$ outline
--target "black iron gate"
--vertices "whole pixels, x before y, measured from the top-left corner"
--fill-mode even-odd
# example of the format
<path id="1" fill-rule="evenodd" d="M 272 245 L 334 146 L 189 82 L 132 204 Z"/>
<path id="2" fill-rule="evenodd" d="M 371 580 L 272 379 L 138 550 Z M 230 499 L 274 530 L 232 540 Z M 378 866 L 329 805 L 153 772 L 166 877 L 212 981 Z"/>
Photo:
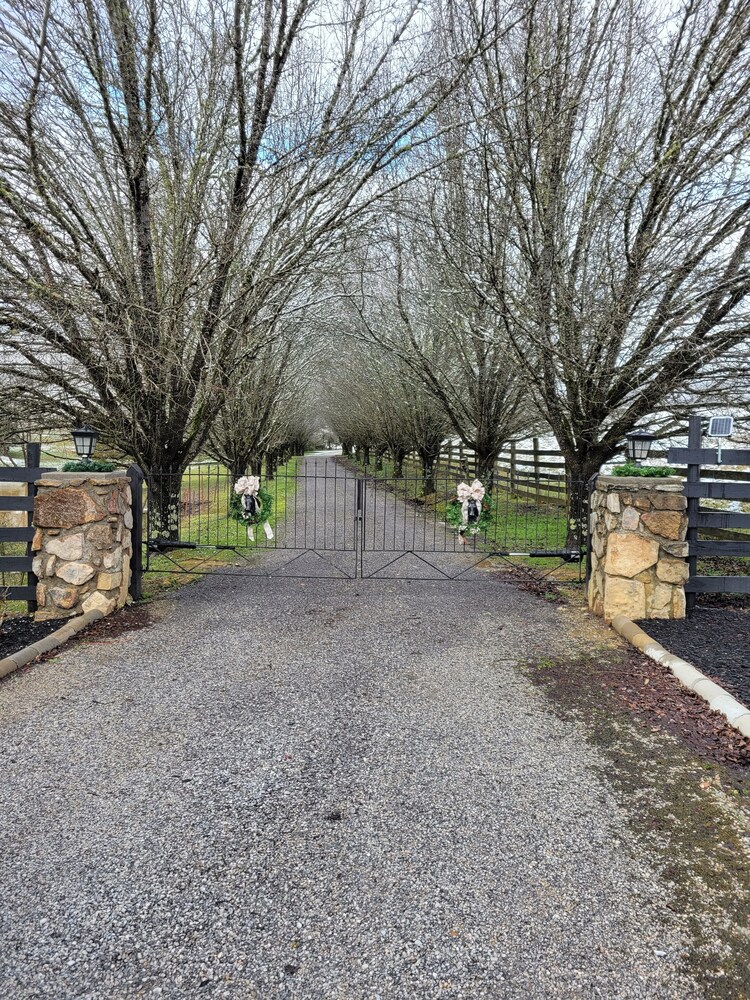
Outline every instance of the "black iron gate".
<path id="1" fill-rule="evenodd" d="M 195 574 L 209 571 L 271 576 L 359 579 L 417 579 L 456 580 L 470 578 L 470 570 L 493 557 L 525 556 L 580 560 L 582 551 L 582 512 L 575 512 L 571 522 L 567 501 L 541 483 L 533 496 L 518 496 L 505 487 L 498 487 L 491 497 L 491 515 L 478 533 L 462 532 L 446 520 L 459 481 L 453 472 L 435 473 L 427 483 L 413 466 L 399 473 L 393 467 L 363 469 L 343 460 L 312 456 L 293 460 L 263 485 L 272 495 L 271 539 L 258 524 L 249 539 L 245 525 L 231 518 L 230 506 L 235 477 L 215 463 L 194 464 L 176 483 L 147 479 L 144 571 Z M 156 500 L 163 511 L 165 494 L 172 494 L 173 520 L 166 531 L 152 505 Z"/>

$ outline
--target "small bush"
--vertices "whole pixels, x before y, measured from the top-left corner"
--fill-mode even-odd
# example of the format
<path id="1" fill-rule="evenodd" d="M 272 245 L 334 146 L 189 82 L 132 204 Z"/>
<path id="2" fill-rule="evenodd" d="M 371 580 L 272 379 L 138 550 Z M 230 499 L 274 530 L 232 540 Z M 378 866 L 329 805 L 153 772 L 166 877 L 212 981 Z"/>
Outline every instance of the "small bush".
<path id="1" fill-rule="evenodd" d="M 89 460 L 69 462 L 63 465 L 62 472 L 113 472 L 117 466 L 113 463 L 108 461 L 90 459 Z"/>
<path id="2" fill-rule="evenodd" d="M 673 476 L 677 473 L 675 470 L 669 467 L 663 466 L 638 466 L 630 464 L 614 467 L 613 472 L 614 476 L 627 477 L 662 478 Z"/>

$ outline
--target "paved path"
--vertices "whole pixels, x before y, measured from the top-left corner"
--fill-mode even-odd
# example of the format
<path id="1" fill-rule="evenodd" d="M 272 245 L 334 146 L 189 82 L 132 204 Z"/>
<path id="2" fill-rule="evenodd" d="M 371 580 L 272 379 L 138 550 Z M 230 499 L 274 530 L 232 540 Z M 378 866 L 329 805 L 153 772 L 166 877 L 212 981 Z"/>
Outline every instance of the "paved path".
<path id="1" fill-rule="evenodd" d="M 554 718 L 516 664 L 566 648 L 560 611 L 484 574 L 471 583 L 213 577 L 185 589 L 167 605 L 158 623 L 105 644 L 81 645 L 0 684 L 0 728 L 3 750 L 0 796 L 0 994 L 6 1000 L 25 998 L 124 1000 L 137 997 L 320 1000 L 468 1000 L 610 998 L 614 1000 L 685 1000 L 697 994 L 678 974 L 680 941 L 667 924 L 666 892 L 642 862 L 581 731 Z"/>

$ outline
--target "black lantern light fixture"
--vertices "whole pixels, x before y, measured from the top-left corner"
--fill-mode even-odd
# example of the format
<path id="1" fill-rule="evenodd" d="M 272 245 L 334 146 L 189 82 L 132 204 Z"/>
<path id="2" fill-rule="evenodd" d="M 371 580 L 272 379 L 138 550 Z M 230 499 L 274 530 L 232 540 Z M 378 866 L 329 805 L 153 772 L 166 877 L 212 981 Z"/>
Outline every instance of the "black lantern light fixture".
<path id="1" fill-rule="evenodd" d="M 74 441 L 76 452 L 80 460 L 85 463 L 90 461 L 94 452 L 95 447 L 98 436 L 98 432 L 90 428 L 86 422 L 82 427 L 72 430 L 72 436 Z"/>
<path id="2" fill-rule="evenodd" d="M 646 430 L 636 429 L 626 435 L 626 451 L 628 459 L 632 464 L 639 465 L 649 457 L 652 444 L 656 436 Z"/>

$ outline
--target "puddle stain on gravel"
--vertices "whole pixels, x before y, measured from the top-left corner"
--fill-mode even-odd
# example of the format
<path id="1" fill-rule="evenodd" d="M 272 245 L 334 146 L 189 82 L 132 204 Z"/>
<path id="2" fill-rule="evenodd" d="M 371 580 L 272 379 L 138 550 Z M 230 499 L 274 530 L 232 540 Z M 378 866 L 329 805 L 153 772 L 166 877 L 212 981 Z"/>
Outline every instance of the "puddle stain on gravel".
<path id="1" fill-rule="evenodd" d="M 621 650 L 605 649 L 597 656 L 550 660 L 525 666 L 532 681 L 546 692 L 559 716 L 582 725 L 589 739 L 607 759 L 601 775 L 609 783 L 651 865 L 665 882 L 673 897 L 667 906 L 678 918 L 693 943 L 686 961 L 688 972 L 704 987 L 710 1000 L 750 1000 L 750 816 L 750 763 L 727 766 L 708 744 L 703 750 L 662 728 L 664 720 L 649 716 L 649 711 L 636 712 L 610 687 L 613 675 L 625 665 L 628 656 Z"/>

